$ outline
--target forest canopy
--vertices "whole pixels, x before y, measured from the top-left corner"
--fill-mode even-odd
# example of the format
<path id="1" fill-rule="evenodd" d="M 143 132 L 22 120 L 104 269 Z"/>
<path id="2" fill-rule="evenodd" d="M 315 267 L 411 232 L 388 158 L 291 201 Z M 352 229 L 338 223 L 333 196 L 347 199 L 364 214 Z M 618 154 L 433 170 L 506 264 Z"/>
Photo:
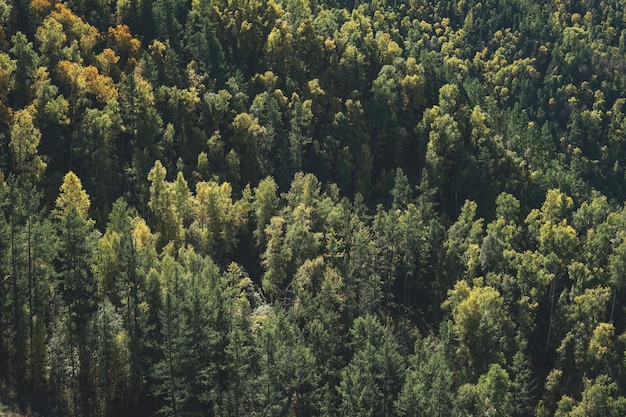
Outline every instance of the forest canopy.
<path id="1" fill-rule="evenodd" d="M 515 416 L 626 416 L 626 8 L 622 0 L 427 0 L 361 2 L 356 0 L 0 0 L 0 411 L 43 416 Z"/>

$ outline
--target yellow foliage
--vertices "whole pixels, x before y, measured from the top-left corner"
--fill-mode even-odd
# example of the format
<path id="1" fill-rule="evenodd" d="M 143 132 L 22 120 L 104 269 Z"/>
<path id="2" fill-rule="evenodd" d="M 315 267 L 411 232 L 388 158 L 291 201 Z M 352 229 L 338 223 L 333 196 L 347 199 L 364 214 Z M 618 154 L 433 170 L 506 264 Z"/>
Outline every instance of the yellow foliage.
<path id="1" fill-rule="evenodd" d="M 25 109 L 16 111 L 14 121 L 10 129 L 10 136 L 9 149 L 12 157 L 13 167 L 16 172 L 31 175 L 34 179 L 38 179 L 43 173 L 46 167 L 46 163 L 38 153 L 38 148 L 41 137 L 41 133 L 34 123 L 35 107 L 31 105 Z"/>
<path id="2" fill-rule="evenodd" d="M 310 93 L 314 96 L 324 96 L 325 92 L 321 87 L 319 83 L 319 79 L 316 78 L 308 82 L 308 86 Z"/>
<path id="3" fill-rule="evenodd" d="M 53 1 L 49 0 L 31 0 L 31 7 L 37 16 L 41 18 L 42 17 L 49 13 L 52 9 L 54 4 Z"/>
<path id="4" fill-rule="evenodd" d="M 116 334 L 115 340 L 115 344 L 117 348 L 121 350 L 126 349 L 127 346 L 129 342 L 129 336 L 127 330 L 123 329 Z"/>
<path id="5" fill-rule="evenodd" d="M 194 228 L 198 231 L 205 250 L 211 249 L 214 245 L 219 243 L 222 249 L 226 251 L 230 250 L 235 244 L 235 237 L 238 231 L 246 223 L 246 214 L 244 209 L 241 204 L 233 203 L 232 196 L 232 188 L 230 184 L 226 182 L 221 184 L 212 181 L 208 182 L 199 182 L 196 186 L 196 195 L 192 203 L 193 204 Z"/>
<path id="6" fill-rule="evenodd" d="M 402 54 L 402 50 L 396 42 L 392 40 L 389 33 L 381 33 L 379 32 L 376 37 L 377 44 L 381 63 L 386 64 L 392 64 L 395 58 L 400 56 Z"/>
<path id="7" fill-rule="evenodd" d="M 261 84 L 264 88 L 269 90 L 274 89 L 278 80 L 278 76 L 276 75 L 271 71 L 266 71 L 262 74 L 257 74 L 255 77 L 255 82 L 257 82 Z"/>
<path id="8" fill-rule="evenodd" d="M 116 100 L 118 97 L 118 92 L 112 79 L 107 76 L 101 75 L 96 67 L 92 66 L 83 67 L 82 65 L 64 60 L 57 63 L 57 69 L 60 76 L 69 84 L 73 87 L 75 93 L 80 96 L 86 93 L 94 94 L 98 100 L 104 103 L 110 100 Z"/>
<path id="9" fill-rule="evenodd" d="M 149 227 L 146 223 L 144 219 L 137 217 L 134 222 L 134 228 L 132 233 L 135 244 L 138 250 L 140 251 L 149 246 L 153 246 L 155 241 L 155 237 L 152 233 Z"/>
<path id="10" fill-rule="evenodd" d="M 91 53 L 99 38 L 99 33 L 97 29 L 84 21 L 67 7 L 61 3 L 57 3 L 54 10 L 50 13 L 50 17 L 62 24 L 67 35 L 70 35 L 70 39 L 78 41 L 83 55 Z"/>
<path id="11" fill-rule="evenodd" d="M 96 56 L 96 61 L 98 65 L 99 69 L 105 73 L 110 73 L 115 70 L 120 58 L 121 57 L 117 56 L 113 50 L 109 48 L 105 48 L 102 52 Z"/>
<path id="12" fill-rule="evenodd" d="M 97 249 L 95 253 L 93 267 L 94 277 L 98 280 L 100 290 L 105 295 L 114 293 L 115 289 L 115 282 L 122 272 L 123 267 L 120 261 L 120 256 L 121 240 L 119 234 L 108 230 L 103 237 L 98 242 Z"/>
<path id="13" fill-rule="evenodd" d="M 137 39 L 133 37 L 128 26 L 126 25 L 118 25 L 115 27 L 110 27 L 108 30 L 108 37 L 114 41 L 116 45 L 126 52 L 133 56 L 139 53 L 141 46 L 141 42 Z"/>
<path id="14" fill-rule="evenodd" d="M 56 216 L 61 217 L 68 213 L 73 208 L 76 210 L 80 216 L 87 217 L 90 204 L 89 195 L 84 191 L 80 179 L 71 171 L 65 175 L 64 180 L 60 188 L 60 193 L 56 201 Z"/>
<path id="15" fill-rule="evenodd" d="M 113 80 L 110 77 L 101 75 L 96 67 L 92 66 L 85 67 L 82 74 L 91 93 L 93 93 L 99 101 L 105 102 L 111 100 L 116 100 L 118 97 L 118 92 L 115 87 Z"/>
<path id="16" fill-rule="evenodd" d="M 615 333 L 615 329 L 612 323 L 600 323 L 594 330 L 593 335 L 590 341 L 588 350 L 590 355 L 596 360 L 600 359 L 609 351 L 611 343 Z"/>

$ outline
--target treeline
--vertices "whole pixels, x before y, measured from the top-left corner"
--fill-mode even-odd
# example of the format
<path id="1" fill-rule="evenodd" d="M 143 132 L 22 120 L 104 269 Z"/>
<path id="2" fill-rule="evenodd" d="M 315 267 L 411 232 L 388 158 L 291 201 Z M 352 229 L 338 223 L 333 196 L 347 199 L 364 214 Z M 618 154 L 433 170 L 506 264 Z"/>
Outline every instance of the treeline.
<path id="1" fill-rule="evenodd" d="M 532 1 L 526 0 L 371 2 L 157 0 L 0 2 L 0 302 L 0 409 L 57 416 L 171 415 L 176 416 L 626 416 L 626 313 L 623 299 L 626 280 L 625 138 L 626 126 L 626 11 L 620 1 Z"/>

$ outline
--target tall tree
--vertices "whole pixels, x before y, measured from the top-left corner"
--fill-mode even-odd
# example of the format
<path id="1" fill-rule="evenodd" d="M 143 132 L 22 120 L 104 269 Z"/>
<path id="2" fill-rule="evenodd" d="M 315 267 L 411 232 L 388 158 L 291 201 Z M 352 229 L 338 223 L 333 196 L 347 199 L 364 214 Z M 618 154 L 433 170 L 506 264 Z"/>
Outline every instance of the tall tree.
<path id="1" fill-rule="evenodd" d="M 461 366 L 461 370 L 468 373 L 464 377 L 471 381 L 488 371 L 490 365 L 494 363 L 505 364 L 511 350 L 513 334 L 513 326 L 502 297 L 499 292 L 491 287 L 483 285 L 481 279 L 477 279 L 471 288 L 465 280 L 459 281 L 449 293 L 448 298 L 442 306 L 450 311 L 454 323 L 452 328 L 458 339 L 458 345 L 457 356 Z"/>
<path id="2" fill-rule="evenodd" d="M 415 352 L 409 359 L 409 363 L 404 384 L 395 405 L 399 416 L 426 416 L 441 417 L 450 415 L 452 410 L 453 373 L 449 365 L 449 358 L 446 358 L 446 353 L 442 342 L 433 337 L 428 337 L 415 343 Z"/>
<path id="3" fill-rule="evenodd" d="M 366 416 L 394 416 L 394 404 L 402 387 L 405 371 L 405 366 L 403 358 L 398 351 L 398 346 L 390 329 L 383 326 L 374 315 L 356 318 L 350 332 L 354 354 L 351 360 L 341 373 L 341 382 L 339 388 L 342 404 L 342 410 L 345 415 Z"/>
<path id="4" fill-rule="evenodd" d="M 57 199 L 55 212 L 60 236 L 58 280 L 55 287 L 60 297 L 59 313 L 57 317 L 65 328 L 67 336 L 66 359 L 70 366 L 69 391 L 72 398 L 68 413 L 75 416 L 94 413 L 94 387 L 90 377 L 91 355 L 88 339 L 88 326 L 96 309 L 96 282 L 91 271 L 90 264 L 96 240 L 93 228 L 95 222 L 88 217 L 90 203 L 88 194 L 82 189 L 82 183 L 72 171 L 66 174 Z"/>

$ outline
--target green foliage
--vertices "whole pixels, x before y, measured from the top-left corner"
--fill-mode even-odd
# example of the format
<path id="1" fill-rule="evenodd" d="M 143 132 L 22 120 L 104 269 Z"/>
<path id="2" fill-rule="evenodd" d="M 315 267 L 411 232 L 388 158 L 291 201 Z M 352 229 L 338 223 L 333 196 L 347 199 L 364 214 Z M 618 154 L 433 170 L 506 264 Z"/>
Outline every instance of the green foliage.
<path id="1" fill-rule="evenodd" d="M 0 1 L 0 393 L 3 409 L 38 415 L 99 416 L 160 415 L 220 416 L 453 415 L 542 416 L 625 415 L 626 390 L 624 277 L 626 273 L 625 192 L 626 15 L 620 2 L 495 0 L 382 2 L 274 0 L 182 1 Z"/>
<path id="2" fill-rule="evenodd" d="M 355 320 L 351 329 L 351 342 L 354 350 L 354 354 L 351 360 L 342 372 L 339 390 L 342 400 L 342 407 L 344 415 L 367 416 L 389 416 L 394 414 L 393 405 L 401 388 L 405 370 L 404 358 L 399 354 L 397 344 L 391 335 L 375 316 L 368 315 Z"/>
<path id="3" fill-rule="evenodd" d="M 437 417 L 450 415 L 452 408 L 453 374 L 447 361 L 443 343 L 435 338 L 430 337 L 415 343 L 415 353 L 409 359 L 409 368 L 407 369 L 405 382 L 396 403 L 396 409 L 399 416 L 433 416 Z"/>
<path id="4" fill-rule="evenodd" d="M 496 290 L 488 286 L 482 286 L 478 279 L 471 288 L 465 280 L 457 282 L 453 290 L 449 290 L 449 297 L 444 304 L 445 308 L 451 311 L 453 322 L 453 330 L 458 338 L 458 349 L 459 359 L 464 362 L 461 368 L 469 372 L 468 377 L 473 378 L 487 371 L 490 364 L 505 363 L 511 340 L 511 321 L 507 314 L 503 299 Z"/>

